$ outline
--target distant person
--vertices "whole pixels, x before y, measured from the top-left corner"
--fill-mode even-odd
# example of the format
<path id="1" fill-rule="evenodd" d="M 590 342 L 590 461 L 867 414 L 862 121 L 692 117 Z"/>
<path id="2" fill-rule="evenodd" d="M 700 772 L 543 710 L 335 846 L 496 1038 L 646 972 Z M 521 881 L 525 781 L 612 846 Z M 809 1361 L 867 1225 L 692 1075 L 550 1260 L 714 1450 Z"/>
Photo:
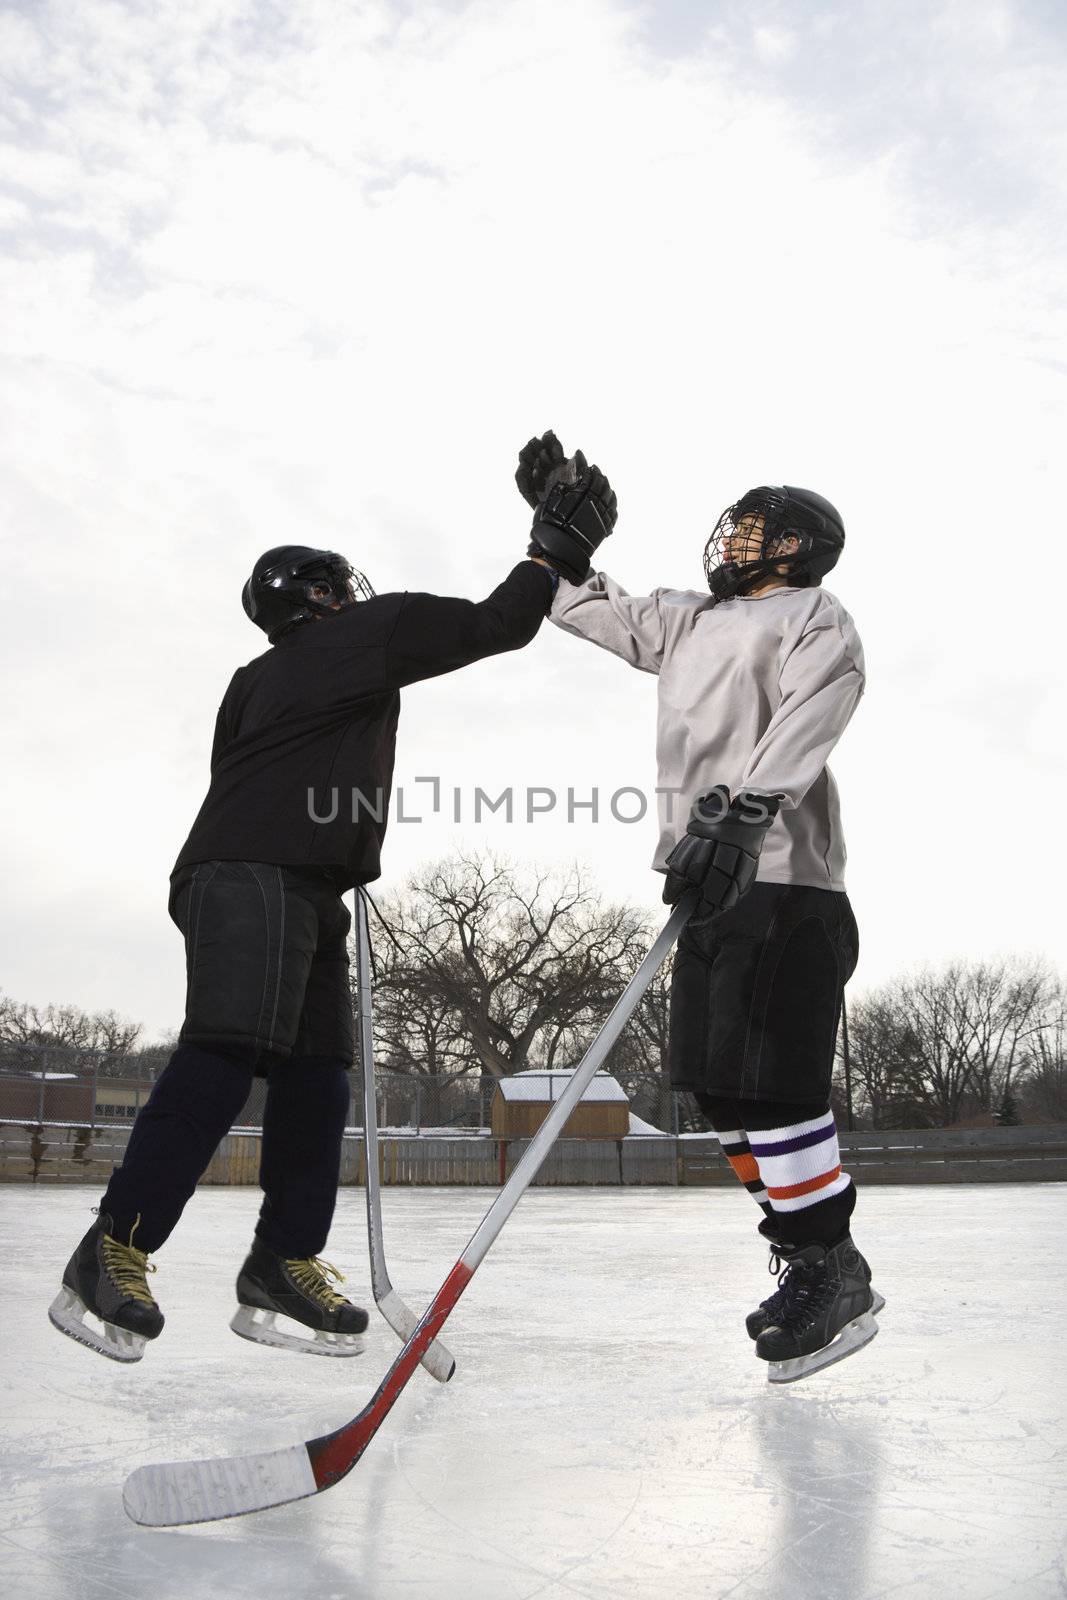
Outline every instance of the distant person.
<path id="1" fill-rule="evenodd" d="M 863 651 L 851 616 L 820 584 L 845 545 L 842 518 L 824 497 L 805 489 L 760 486 L 722 514 L 704 550 L 708 592 L 657 589 L 649 596 L 632 597 L 604 573 L 565 572 L 551 611 L 553 623 L 658 677 L 658 753 L 661 835 L 653 866 L 667 875 L 663 899 L 672 904 L 691 888 L 700 890 L 700 904 L 681 935 L 672 981 L 669 1055 L 673 1087 L 692 1091 L 736 1173 L 765 1213 L 759 1231 L 768 1239 L 780 1286 L 747 1320 L 748 1331 L 775 1382 L 800 1377 L 847 1355 L 875 1336 L 881 1305 L 849 1228 L 857 1191 L 842 1167 L 829 1091 L 844 987 L 858 960 L 858 930 L 844 885 L 845 852 L 836 785 L 825 763 L 859 703 L 865 683 Z M 565 464 L 564 450 L 549 432 L 522 449 L 516 478 L 525 499 L 539 507 Z"/>
<path id="2" fill-rule="evenodd" d="M 340 554 L 301 546 L 275 547 L 258 560 L 243 592 L 244 609 L 273 647 L 235 673 L 217 714 L 208 793 L 172 872 L 169 912 L 186 939 L 188 981 L 186 1013 L 179 1044 L 134 1124 L 122 1164 L 113 1171 L 94 1224 L 74 1251 L 49 1314 L 56 1328 L 108 1357 L 134 1362 L 165 1324 L 146 1279 L 213 1154 L 248 1097 L 254 1076 L 267 1078 L 260 1169 L 263 1199 L 252 1247 L 238 1277 L 234 1331 L 257 1342 L 334 1355 L 357 1353 L 369 1316 L 336 1291 L 341 1275 L 322 1259 L 335 1206 L 354 1045 L 346 940 L 352 921 L 341 894 L 379 877 L 402 687 L 529 644 L 549 609 L 559 575 L 541 554 L 536 527 L 531 553 L 480 603 L 422 593 L 375 594 Z M 608 532 L 615 512 L 609 484 L 597 473 L 541 531 L 546 542 L 573 540 L 590 520 Z M 277 1325 L 279 1315 L 297 1326 L 295 1333 Z"/>

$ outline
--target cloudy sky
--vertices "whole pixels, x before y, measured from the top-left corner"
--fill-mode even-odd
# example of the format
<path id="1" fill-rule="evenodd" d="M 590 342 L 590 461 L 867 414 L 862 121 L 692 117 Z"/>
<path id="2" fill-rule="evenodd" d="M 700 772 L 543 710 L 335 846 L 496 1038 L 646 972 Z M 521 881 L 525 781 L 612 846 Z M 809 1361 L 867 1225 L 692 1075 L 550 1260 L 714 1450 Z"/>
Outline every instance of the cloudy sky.
<path id="1" fill-rule="evenodd" d="M 156 1034 L 181 1022 L 184 953 L 165 910 L 168 871 L 204 793 L 215 710 L 233 670 L 261 649 L 238 601 L 253 558 L 283 540 L 340 547 L 379 588 L 484 595 L 523 551 L 528 517 L 511 481 L 517 446 L 548 425 L 603 464 L 617 486 L 622 514 L 602 564 L 631 591 L 701 583 L 701 549 L 719 509 L 754 482 L 801 482 L 831 497 L 845 513 L 849 550 L 828 584 L 855 618 L 868 655 L 869 689 L 834 759 L 849 847 L 848 885 L 864 940 L 854 993 L 920 961 L 1028 950 L 1062 960 L 1063 441 L 1065 436 L 1064 194 L 1067 27 L 1061 5 L 1040 0 L 866 0 L 462 2 L 9 0 L 0 13 L 4 137 L 0 490 L 6 546 L 2 988 L 20 1000 L 116 1009 Z M 565 794 L 653 786 L 654 681 L 548 627 L 527 651 L 406 692 L 397 769 L 417 821 L 392 827 L 384 887 L 457 843 L 494 844 L 523 859 L 585 861 L 609 894 L 656 906 L 655 822 L 565 822 Z M 553 788 L 562 804 L 531 822 L 474 828 L 467 819 L 474 788 Z M 430 816 L 425 775 L 439 776 L 447 806 Z"/>

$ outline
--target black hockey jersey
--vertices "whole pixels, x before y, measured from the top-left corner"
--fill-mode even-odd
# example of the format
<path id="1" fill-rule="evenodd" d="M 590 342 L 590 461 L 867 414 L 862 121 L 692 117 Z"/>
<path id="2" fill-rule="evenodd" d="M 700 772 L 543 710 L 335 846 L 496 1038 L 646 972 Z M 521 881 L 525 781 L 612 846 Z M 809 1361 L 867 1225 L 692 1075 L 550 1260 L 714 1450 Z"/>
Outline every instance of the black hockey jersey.
<path id="1" fill-rule="evenodd" d="M 546 569 L 529 560 L 519 563 L 487 599 L 477 602 L 422 593 L 386 593 L 298 627 L 234 675 L 219 709 L 212 752 L 210 789 L 172 871 L 209 859 L 250 860 L 290 866 L 317 865 L 333 869 L 342 889 L 377 878 L 390 798 L 401 687 L 446 673 L 488 656 L 522 647 L 535 636 L 552 600 L 552 580 Z"/>

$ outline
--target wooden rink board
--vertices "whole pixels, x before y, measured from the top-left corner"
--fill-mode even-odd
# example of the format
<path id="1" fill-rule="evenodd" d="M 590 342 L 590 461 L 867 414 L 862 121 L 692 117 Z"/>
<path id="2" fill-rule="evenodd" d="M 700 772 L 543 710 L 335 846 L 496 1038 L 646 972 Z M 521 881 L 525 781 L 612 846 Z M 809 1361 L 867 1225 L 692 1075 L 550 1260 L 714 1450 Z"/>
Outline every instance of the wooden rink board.
<path id="1" fill-rule="evenodd" d="M 841 1134 L 842 1164 L 862 1184 L 1026 1183 L 1067 1181 L 1067 1125 L 1053 1124 L 1018 1129 L 934 1130 Z M 730 1186 L 736 1181 L 714 1137 L 633 1137 L 622 1140 L 565 1139 L 553 1146 L 535 1182 L 542 1186 Z M 36 1135 L 34 1123 L 0 1123 L 0 1181 L 51 1184 L 105 1182 L 123 1157 L 129 1132 L 127 1127 L 97 1128 L 89 1140 L 84 1129 L 48 1124 Z M 381 1138 L 379 1146 L 379 1176 L 382 1186 L 499 1186 L 501 1145 L 491 1137 L 410 1136 Z M 201 1182 L 207 1185 L 255 1185 L 258 1180 L 260 1137 L 258 1129 L 231 1133 L 221 1143 Z M 362 1137 L 349 1131 L 342 1147 L 341 1185 L 363 1186 L 365 1178 Z M 505 1149 L 506 1172 L 511 1173 L 528 1143 L 512 1140 Z"/>

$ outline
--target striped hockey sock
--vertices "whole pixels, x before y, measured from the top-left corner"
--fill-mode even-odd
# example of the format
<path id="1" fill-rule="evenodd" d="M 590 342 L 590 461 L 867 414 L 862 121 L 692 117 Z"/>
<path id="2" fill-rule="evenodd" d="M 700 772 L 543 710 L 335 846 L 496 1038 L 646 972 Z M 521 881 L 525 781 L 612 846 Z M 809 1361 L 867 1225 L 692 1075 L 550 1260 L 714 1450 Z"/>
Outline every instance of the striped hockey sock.
<path id="1" fill-rule="evenodd" d="M 715 1130 L 724 1154 L 738 1179 L 769 1217 L 772 1213 L 772 1204 L 751 1147 L 748 1136 L 743 1129 L 724 1130 L 716 1128 Z"/>
<path id="2" fill-rule="evenodd" d="M 843 1193 L 852 1184 L 849 1175 L 841 1170 L 840 1154 L 834 1115 L 830 1110 L 814 1118 L 789 1125 L 752 1131 L 750 1135 L 751 1154 L 774 1212 L 784 1213 L 800 1211 Z"/>
<path id="3" fill-rule="evenodd" d="M 694 1097 L 701 1111 L 719 1140 L 722 1149 L 737 1178 L 752 1196 L 768 1218 L 772 1216 L 772 1208 L 749 1145 L 748 1135 L 742 1126 L 741 1108 L 735 1102 L 697 1090 Z"/>

